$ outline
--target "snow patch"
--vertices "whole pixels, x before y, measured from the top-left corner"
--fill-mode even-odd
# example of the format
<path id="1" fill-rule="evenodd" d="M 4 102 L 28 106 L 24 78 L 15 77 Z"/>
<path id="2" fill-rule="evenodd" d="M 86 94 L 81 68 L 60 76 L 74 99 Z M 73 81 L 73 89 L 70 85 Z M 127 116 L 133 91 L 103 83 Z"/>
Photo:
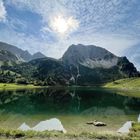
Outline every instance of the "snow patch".
<path id="1" fill-rule="evenodd" d="M 114 59 L 106 60 L 102 59 L 100 60 L 94 59 L 96 60 L 88 59 L 87 59 L 83 62 L 81 64 L 87 67 L 92 68 L 107 68 L 107 69 L 112 67 L 116 65 L 117 65 L 118 59 L 119 58 L 112 58 Z"/>

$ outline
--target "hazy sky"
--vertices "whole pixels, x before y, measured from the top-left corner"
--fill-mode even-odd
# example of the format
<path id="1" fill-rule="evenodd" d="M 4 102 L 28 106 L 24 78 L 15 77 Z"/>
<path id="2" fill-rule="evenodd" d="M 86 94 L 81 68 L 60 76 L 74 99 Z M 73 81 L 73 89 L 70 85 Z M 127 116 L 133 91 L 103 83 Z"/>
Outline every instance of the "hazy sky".
<path id="1" fill-rule="evenodd" d="M 32 53 L 40 51 L 47 55 L 51 57 L 60 58 L 69 45 L 81 43 L 86 44 L 92 44 L 100 46 L 105 48 L 109 50 L 117 55 L 122 55 L 126 54 L 132 61 L 136 62 L 137 67 L 139 62 L 134 61 L 138 60 L 140 52 L 140 0 L 0 0 L 0 41 L 6 42 L 17 46 Z M 131 54 L 131 50 L 133 50 L 133 54 Z"/>

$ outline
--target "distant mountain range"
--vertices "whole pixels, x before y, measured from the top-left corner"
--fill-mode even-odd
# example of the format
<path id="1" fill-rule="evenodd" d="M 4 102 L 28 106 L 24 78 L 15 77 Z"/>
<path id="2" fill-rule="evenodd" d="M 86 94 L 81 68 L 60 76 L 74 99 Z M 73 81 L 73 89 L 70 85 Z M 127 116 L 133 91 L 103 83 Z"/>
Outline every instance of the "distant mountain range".
<path id="1" fill-rule="evenodd" d="M 133 64 L 125 57 L 119 57 L 115 55 L 103 48 L 92 45 L 85 45 L 80 44 L 76 45 L 71 45 L 68 49 L 64 54 L 61 59 L 57 60 L 52 58 L 46 57 L 40 53 L 33 54 L 32 57 L 28 57 L 31 56 L 27 51 L 22 51 L 22 50 L 12 46 L 12 52 L 10 46 L 10 44 L 7 50 L 16 54 L 14 59 L 18 58 L 17 57 L 17 56 L 29 62 L 20 63 L 13 66 L 9 65 L 10 66 L 2 66 L 2 70 L 8 70 L 15 73 L 15 78 L 14 76 L 8 81 L 16 81 L 17 77 L 19 79 L 21 78 L 25 80 L 25 78 L 27 83 L 33 83 L 36 85 L 69 85 L 73 84 L 80 85 L 90 85 L 101 84 L 109 81 L 113 81 L 118 79 L 130 77 L 136 77 L 140 75 L 139 73 Z M 2 82 L 1 78 L 0 82 Z M 45 58 L 40 58 L 43 57 Z"/>
<path id="2" fill-rule="evenodd" d="M 43 58 L 47 56 L 44 55 L 40 52 L 38 52 L 32 55 L 27 51 L 25 51 L 21 49 L 18 48 L 18 47 L 2 42 L 0 42 L 0 50 L 4 50 L 8 51 L 13 54 L 17 57 L 19 61 L 22 61 L 27 62 L 31 60 L 39 58 Z"/>

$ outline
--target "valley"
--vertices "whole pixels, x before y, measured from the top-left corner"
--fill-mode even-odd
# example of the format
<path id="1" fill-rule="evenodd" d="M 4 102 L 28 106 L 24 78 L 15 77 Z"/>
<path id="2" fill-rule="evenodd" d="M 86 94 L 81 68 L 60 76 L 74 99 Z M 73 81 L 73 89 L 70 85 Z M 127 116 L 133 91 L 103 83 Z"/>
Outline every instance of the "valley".
<path id="1" fill-rule="evenodd" d="M 131 120 L 137 123 L 137 118 L 139 114 L 140 98 L 140 74 L 132 63 L 125 57 L 118 57 L 107 50 L 103 48 L 92 45 L 85 45 L 79 44 L 77 45 L 71 45 L 60 59 L 56 59 L 43 56 L 39 53 L 30 59 L 24 59 L 30 55 L 25 53 L 24 58 L 19 52 L 17 53 L 18 48 L 14 46 L 11 52 L 10 47 L 4 48 L 0 46 L 0 60 L 1 64 L 0 71 L 0 135 L 2 139 L 16 138 L 35 139 L 49 138 L 58 140 L 62 138 L 67 139 L 113 139 L 131 140 L 131 135 L 135 135 L 136 139 L 138 135 L 134 133 L 133 129 L 139 132 L 139 129 L 133 128 L 129 135 L 118 134 L 117 131 L 126 121 Z M 17 130 L 20 125 L 25 122 L 32 126 L 43 120 L 49 119 L 52 118 L 59 118 L 67 131 L 67 134 L 62 134 L 58 132 L 36 132 L 32 131 L 26 132 Z M 108 125 L 104 127 L 97 127 L 85 124 L 89 121 L 93 121 L 94 120 L 103 121 Z M 139 128 L 139 124 L 137 124 Z"/>
<path id="2" fill-rule="evenodd" d="M 140 140 L 140 0 L 0 0 L 0 140 Z"/>

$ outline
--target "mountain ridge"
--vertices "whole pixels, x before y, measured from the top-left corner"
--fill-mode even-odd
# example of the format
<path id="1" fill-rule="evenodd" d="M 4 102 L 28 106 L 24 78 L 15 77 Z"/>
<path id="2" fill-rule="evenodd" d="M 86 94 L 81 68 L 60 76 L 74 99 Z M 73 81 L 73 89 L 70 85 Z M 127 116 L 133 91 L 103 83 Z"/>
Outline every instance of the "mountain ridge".
<path id="1" fill-rule="evenodd" d="M 50 57 L 36 59 L 17 65 L 13 67 L 9 66 L 10 67 L 3 67 L 3 69 L 7 70 L 7 69 L 22 76 L 23 77 L 30 83 L 35 83 L 35 85 L 69 85 L 73 84 L 80 85 L 92 85 L 105 83 L 111 81 L 117 80 L 123 78 L 134 77 L 138 77 L 139 73 L 133 64 L 125 57 L 119 57 L 113 54 L 107 50 L 103 48 L 92 45 L 88 45 L 88 46 L 80 44 L 77 45 L 71 45 L 68 49 L 64 54 L 62 58 L 58 60 L 59 59 L 49 58 Z M 90 60 L 92 62 L 90 62 L 86 60 Z"/>
<path id="2" fill-rule="evenodd" d="M 23 50 L 13 45 L 7 44 L 9 43 L 1 42 L 0 40 L 0 50 L 4 50 L 8 51 L 12 53 L 22 61 L 26 61 L 24 62 L 39 58 L 43 58 L 46 57 L 46 56 L 39 52 L 38 52 L 32 55 L 26 50 Z M 39 53 L 39 56 L 35 54 L 38 54 Z"/>
<path id="3" fill-rule="evenodd" d="M 74 85 L 93 85 L 105 83 L 111 81 L 117 80 L 122 78 L 137 77 L 139 76 L 139 73 L 133 64 L 125 57 L 119 57 L 113 54 L 107 50 L 103 48 L 92 45 L 88 45 L 88 47 L 85 45 L 78 44 L 78 48 L 77 50 L 77 45 L 73 45 L 66 51 L 61 59 L 56 59 L 47 57 L 45 58 L 41 58 L 22 63 L 13 67 L 9 66 L 10 67 L 3 67 L 4 70 L 9 70 L 19 75 L 29 82 L 27 83 L 33 83 L 36 85 Z M 91 60 L 91 63 L 90 63 L 86 60 Z M 14 81 L 14 77 L 13 80 L 11 81 Z M 79 55 L 74 55 L 77 54 Z M 114 62 L 115 59 L 115 64 Z"/>
<path id="4" fill-rule="evenodd" d="M 74 44 L 70 46 L 67 50 L 62 57 L 62 61 L 64 61 L 66 63 L 74 65 L 78 65 L 80 64 L 86 66 L 90 68 L 94 68 L 98 67 L 109 68 L 117 64 L 118 59 L 119 58 L 107 50 L 103 48 L 93 45 L 85 45 L 81 44 L 75 45 Z"/>

